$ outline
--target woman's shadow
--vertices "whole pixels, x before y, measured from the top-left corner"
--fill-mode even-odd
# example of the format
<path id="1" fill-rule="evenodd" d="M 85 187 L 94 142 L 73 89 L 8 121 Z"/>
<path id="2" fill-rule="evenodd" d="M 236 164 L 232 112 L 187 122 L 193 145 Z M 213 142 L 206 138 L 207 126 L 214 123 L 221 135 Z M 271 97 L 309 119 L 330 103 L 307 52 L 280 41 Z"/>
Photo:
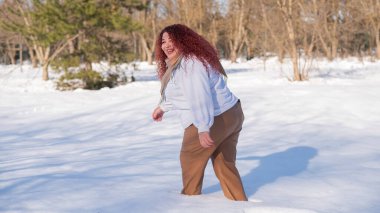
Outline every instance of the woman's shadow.
<path id="1" fill-rule="evenodd" d="M 293 176 L 298 174 L 306 170 L 310 160 L 316 156 L 318 152 L 315 148 L 304 146 L 299 146 L 297 147 L 293 147 L 281 152 L 270 154 L 266 156 L 260 157 L 255 156 L 240 158 L 238 160 L 259 160 L 259 165 L 251 170 L 249 173 L 242 177 L 242 181 L 245 188 L 246 193 L 248 197 L 256 193 L 259 189 L 267 184 L 273 183 L 279 178 L 287 176 Z M 215 192 L 221 190 L 219 183 L 206 188 L 203 191 L 205 194 Z"/>

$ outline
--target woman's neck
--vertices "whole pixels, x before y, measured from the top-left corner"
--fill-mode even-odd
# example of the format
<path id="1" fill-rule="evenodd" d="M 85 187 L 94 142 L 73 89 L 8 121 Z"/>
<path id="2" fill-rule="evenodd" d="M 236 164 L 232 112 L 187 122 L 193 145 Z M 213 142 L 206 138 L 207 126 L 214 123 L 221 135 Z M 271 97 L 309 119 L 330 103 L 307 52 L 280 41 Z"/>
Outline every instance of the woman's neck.
<path id="1" fill-rule="evenodd" d="M 181 55 L 179 53 L 178 55 L 170 59 L 168 59 L 166 60 L 166 64 L 169 66 L 173 66 L 175 63 L 176 65 L 176 63 L 179 59 Z"/>

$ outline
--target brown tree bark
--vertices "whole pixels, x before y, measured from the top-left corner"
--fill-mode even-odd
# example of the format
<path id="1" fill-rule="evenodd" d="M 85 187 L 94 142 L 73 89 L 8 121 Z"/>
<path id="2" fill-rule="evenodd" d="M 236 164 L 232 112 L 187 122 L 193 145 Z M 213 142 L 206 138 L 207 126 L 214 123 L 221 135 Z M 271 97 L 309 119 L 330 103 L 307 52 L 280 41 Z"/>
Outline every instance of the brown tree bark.
<path id="1" fill-rule="evenodd" d="M 33 47 L 32 47 L 28 45 L 28 48 L 29 54 L 33 68 L 37 68 L 38 64 L 37 58 L 34 50 Z"/>
<path id="2" fill-rule="evenodd" d="M 281 35 L 276 32 L 275 31 L 276 27 L 278 31 L 278 28 L 282 25 L 278 23 L 275 26 L 270 20 L 268 17 L 268 14 L 266 5 L 265 5 L 263 0 L 260 0 L 261 14 L 262 12 L 263 20 L 263 25 L 269 33 L 271 38 L 272 38 L 272 42 L 273 42 L 277 52 L 279 60 L 282 64 L 284 57 L 285 53 L 284 43 L 280 37 L 280 36 Z"/>
<path id="3" fill-rule="evenodd" d="M 148 47 L 148 43 L 144 37 L 145 36 L 140 35 L 141 39 L 142 48 L 143 48 L 145 54 L 143 55 L 147 58 L 146 59 L 150 65 L 153 64 L 153 54 L 154 48 L 150 48 Z"/>
<path id="4" fill-rule="evenodd" d="M 291 59 L 293 67 L 293 76 L 295 81 L 299 81 L 304 80 L 301 75 L 299 70 L 299 66 L 298 62 L 299 58 L 297 51 L 297 50 L 294 25 L 293 24 L 294 20 L 293 7 L 293 0 L 277 0 L 277 4 L 281 12 L 286 28 L 288 36 L 288 42 L 287 42 L 290 47 L 290 51 L 289 52 Z"/>
<path id="5" fill-rule="evenodd" d="M 15 45 L 12 43 L 8 41 L 6 41 L 6 53 L 11 62 L 11 64 L 16 64 L 15 57 L 16 56 Z"/>
<path id="6" fill-rule="evenodd" d="M 230 24 L 227 28 L 228 34 L 228 44 L 230 55 L 229 59 L 230 57 L 231 62 L 235 63 L 237 62 L 237 58 L 242 46 L 244 43 L 245 32 L 245 28 L 244 24 L 246 23 L 246 19 L 248 14 L 249 8 L 247 8 L 247 5 L 245 0 L 236 0 L 234 1 L 230 1 L 230 7 L 229 16 L 226 17 L 230 20 Z"/>
<path id="7" fill-rule="evenodd" d="M 376 47 L 377 45 L 376 50 L 377 54 L 377 58 L 380 59 L 380 28 L 378 31 L 377 29 L 376 38 Z"/>
<path id="8" fill-rule="evenodd" d="M 319 1 L 313 0 L 314 15 L 318 21 L 317 20 L 317 25 L 315 28 L 317 31 L 319 41 L 324 52 L 329 60 L 333 60 L 337 57 L 337 53 L 339 41 L 338 37 L 339 29 L 339 18 L 340 14 L 339 13 L 341 9 L 339 5 L 341 0 L 321 0 Z"/>
<path id="9" fill-rule="evenodd" d="M 20 56 L 19 60 L 21 65 L 23 64 L 23 44 L 21 43 L 19 43 L 19 58 Z"/>

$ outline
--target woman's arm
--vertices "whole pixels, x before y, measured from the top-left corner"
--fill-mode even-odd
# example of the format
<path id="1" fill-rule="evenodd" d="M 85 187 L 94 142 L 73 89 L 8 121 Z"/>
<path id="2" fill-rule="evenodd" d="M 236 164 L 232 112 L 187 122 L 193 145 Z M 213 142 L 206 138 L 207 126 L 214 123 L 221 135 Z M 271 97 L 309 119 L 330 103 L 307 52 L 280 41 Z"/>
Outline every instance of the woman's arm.
<path id="1" fill-rule="evenodd" d="M 210 128 L 214 121 L 214 109 L 210 85 L 209 74 L 204 66 L 201 61 L 194 57 L 188 59 L 184 59 L 183 66 L 181 72 L 180 85 L 185 97 L 189 103 L 192 114 L 194 118 L 193 124 L 198 128 L 198 133 L 205 132 L 209 132 Z"/>
<path id="2" fill-rule="evenodd" d="M 198 129 L 200 144 L 203 148 L 208 148 L 214 146 L 214 142 L 209 133 L 210 129 L 213 124 L 214 120 L 214 108 L 212 98 L 209 78 L 209 74 L 202 62 L 195 58 L 192 58 L 185 61 L 184 69 L 182 73 L 182 77 L 181 81 L 182 89 L 186 98 L 189 103 L 191 111 L 193 115 L 194 119 L 193 123 Z"/>

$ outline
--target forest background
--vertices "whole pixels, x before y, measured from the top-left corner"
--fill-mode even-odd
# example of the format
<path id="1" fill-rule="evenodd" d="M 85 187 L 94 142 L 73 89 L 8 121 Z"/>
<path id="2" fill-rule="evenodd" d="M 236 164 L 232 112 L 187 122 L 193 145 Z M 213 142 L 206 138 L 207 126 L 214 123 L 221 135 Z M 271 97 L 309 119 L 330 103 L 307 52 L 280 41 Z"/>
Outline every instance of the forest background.
<path id="1" fill-rule="evenodd" d="M 65 72 L 66 79 L 86 76 L 99 77 L 93 75 L 93 63 L 104 61 L 111 65 L 136 61 L 147 61 L 151 65 L 154 60 L 154 47 L 158 34 L 165 26 L 176 23 L 182 23 L 197 31 L 215 46 L 221 58 L 228 59 L 235 63 L 239 58 L 244 60 L 259 57 L 264 59 L 271 56 L 277 56 L 280 62 L 289 57 L 292 63 L 293 75 L 290 80 L 300 81 L 308 79 L 308 67 L 315 58 L 327 58 L 331 60 L 353 56 L 361 58 L 369 56 L 371 61 L 380 59 L 380 1 L 376 0 L 230 0 L 226 1 L 214 0 L 69 0 L 5 0 L 0 3 L 0 64 L 21 64 L 25 61 L 30 61 L 34 67 L 40 66 L 43 71 L 42 79 L 49 80 L 49 69 Z M 73 72 L 78 73 L 78 69 L 69 69 L 73 67 L 80 68 L 82 75 L 73 76 Z"/>

